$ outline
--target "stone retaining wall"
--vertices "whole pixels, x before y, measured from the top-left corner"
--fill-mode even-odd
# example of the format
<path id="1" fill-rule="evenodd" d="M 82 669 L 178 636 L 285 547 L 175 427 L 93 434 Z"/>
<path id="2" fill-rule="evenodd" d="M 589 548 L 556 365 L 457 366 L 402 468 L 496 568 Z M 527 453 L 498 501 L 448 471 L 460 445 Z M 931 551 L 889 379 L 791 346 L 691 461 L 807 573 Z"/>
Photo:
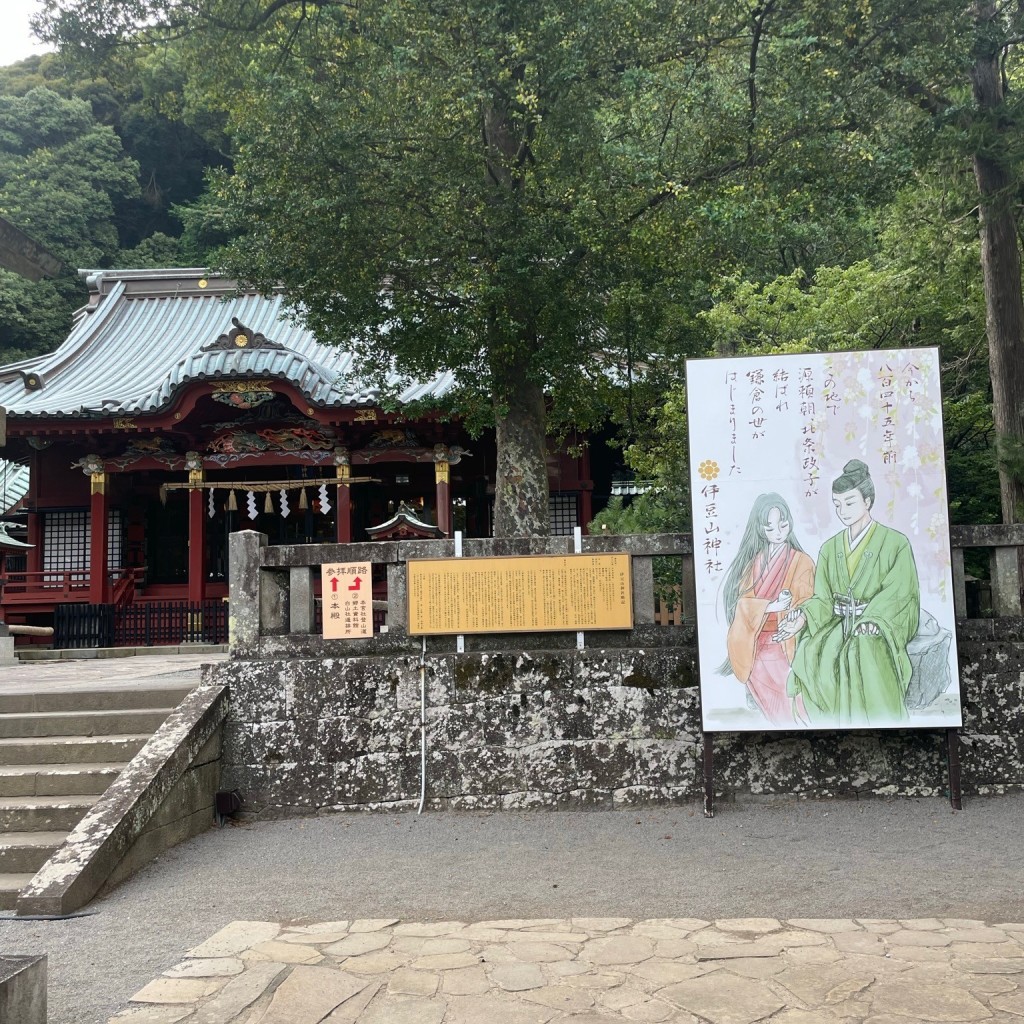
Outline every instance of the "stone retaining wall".
<path id="1" fill-rule="evenodd" d="M 695 647 L 686 644 L 672 648 L 436 654 L 427 656 L 427 805 L 452 808 L 607 807 L 689 800 L 702 792 L 700 716 Z M 405 652 L 373 657 L 281 657 L 274 660 L 234 660 L 206 668 L 208 682 L 230 684 L 230 710 L 224 733 L 222 787 L 242 790 L 248 812 L 263 816 L 306 814 L 323 809 L 380 809 L 416 806 L 420 784 L 420 658 Z M 887 795 L 936 796 L 946 792 L 945 744 L 942 733 L 893 731 L 850 734 L 737 734 L 716 736 L 716 787 L 720 794 L 784 794 L 811 797 Z M 962 739 L 963 782 L 966 793 L 994 793 L 1024 787 L 1023 631 L 1019 621 L 998 620 L 1002 639 L 996 640 L 990 623 L 964 623 L 959 632 L 965 723 Z"/>

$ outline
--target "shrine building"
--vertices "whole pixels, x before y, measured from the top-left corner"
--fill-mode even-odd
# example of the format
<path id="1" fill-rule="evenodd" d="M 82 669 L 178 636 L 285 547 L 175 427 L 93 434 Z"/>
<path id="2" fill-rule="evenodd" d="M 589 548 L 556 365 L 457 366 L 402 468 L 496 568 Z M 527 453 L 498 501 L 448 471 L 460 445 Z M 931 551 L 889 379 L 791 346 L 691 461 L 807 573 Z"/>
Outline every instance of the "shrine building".
<path id="1" fill-rule="evenodd" d="M 400 408 L 417 400 L 441 398 L 454 382 L 448 372 L 409 386 L 394 378 L 399 411 L 385 411 L 381 393 L 358 373 L 352 351 L 319 344 L 309 331 L 288 317 L 285 295 L 262 296 L 200 269 L 85 271 L 90 302 L 76 314 L 70 335 L 55 352 L 0 367 L 0 451 L 15 500 L 0 509 L 9 531 L 32 547 L 8 549 L 0 573 L 0 622 L 56 626 L 56 646 L 101 642 L 74 640 L 73 620 L 118 615 L 117 643 L 174 643 L 193 638 L 223 643 L 226 621 L 228 535 L 234 531 L 255 528 L 276 544 L 451 535 L 457 528 L 469 536 L 490 536 L 495 472 L 494 431 L 472 439 L 459 422 L 439 415 L 407 419 Z M 594 490 L 588 446 L 577 456 L 550 448 L 551 532 L 568 533 L 592 519 Z M 198 622 L 202 610 L 203 636 L 183 636 L 181 622 Z"/>

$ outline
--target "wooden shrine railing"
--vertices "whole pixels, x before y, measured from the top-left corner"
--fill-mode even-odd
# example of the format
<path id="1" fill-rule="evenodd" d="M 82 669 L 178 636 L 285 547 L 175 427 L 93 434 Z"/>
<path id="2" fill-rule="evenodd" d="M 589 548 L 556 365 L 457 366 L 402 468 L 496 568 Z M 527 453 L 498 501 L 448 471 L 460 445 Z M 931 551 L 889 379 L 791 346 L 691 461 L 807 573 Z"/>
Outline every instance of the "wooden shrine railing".
<path id="1" fill-rule="evenodd" d="M 91 574 L 88 568 L 34 571 L 8 571 L 0 581 L 0 596 L 4 605 L 45 601 L 88 601 Z M 134 567 L 126 569 L 112 570 L 110 574 L 112 594 L 121 596 L 121 604 L 130 603 L 137 586 L 142 584 L 146 567 Z"/>
<path id="2" fill-rule="evenodd" d="M 260 636 L 311 635 L 320 631 L 316 594 L 319 566 L 324 563 L 369 561 L 387 576 L 386 600 L 374 601 L 392 635 L 406 633 L 406 562 L 418 558 L 454 558 L 454 541 L 446 540 L 268 546 L 264 535 L 245 530 L 231 536 L 230 581 L 231 616 L 237 625 L 236 650 L 254 652 Z M 582 553 L 625 552 L 631 556 L 635 627 L 693 625 L 696 611 L 695 576 L 699 559 L 695 562 L 692 537 L 686 534 L 584 536 L 582 540 Z M 1019 549 L 1024 546 L 1024 525 L 954 526 L 950 532 L 954 606 L 958 617 L 1006 618 L 1022 616 Z M 463 544 L 464 557 L 573 553 L 572 537 L 512 539 L 466 539 Z M 964 550 L 987 549 L 990 581 L 972 580 L 965 572 Z M 667 583 L 663 570 L 666 562 L 675 562 Z M 990 591 L 990 600 L 977 600 L 978 589 Z M 367 641 L 338 641 L 360 645 Z"/>

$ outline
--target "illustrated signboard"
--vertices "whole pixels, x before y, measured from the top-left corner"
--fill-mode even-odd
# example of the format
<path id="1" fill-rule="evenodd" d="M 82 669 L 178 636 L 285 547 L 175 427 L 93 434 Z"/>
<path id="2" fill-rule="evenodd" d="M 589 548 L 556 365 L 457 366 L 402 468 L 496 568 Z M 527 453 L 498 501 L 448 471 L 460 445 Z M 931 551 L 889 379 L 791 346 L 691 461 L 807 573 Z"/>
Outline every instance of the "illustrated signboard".
<path id="1" fill-rule="evenodd" d="M 408 632 L 412 635 L 464 634 L 498 632 L 607 630 L 632 628 L 632 604 L 629 554 L 578 555 L 409 560 L 408 564 Z"/>
<path id="2" fill-rule="evenodd" d="M 323 613 L 323 638 L 328 639 L 345 639 L 373 637 L 371 562 L 325 564 L 321 565 L 321 574 Z"/>
<path id="3" fill-rule="evenodd" d="M 922 727 L 949 728 L 961 726 L 937 349 L 701 359 L 686 364 L 702 710 L 705 731 Z"/>

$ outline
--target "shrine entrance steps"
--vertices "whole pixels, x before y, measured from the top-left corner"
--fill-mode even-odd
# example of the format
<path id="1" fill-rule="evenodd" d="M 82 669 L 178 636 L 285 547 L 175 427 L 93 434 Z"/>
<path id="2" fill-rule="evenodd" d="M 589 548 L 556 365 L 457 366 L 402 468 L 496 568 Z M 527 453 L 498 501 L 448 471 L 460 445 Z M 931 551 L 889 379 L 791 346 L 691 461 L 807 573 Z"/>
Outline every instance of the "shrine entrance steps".
<path id="1" fill-rule="evenodd" d="M 193 687 L 164 687 L 0 693 L 0 911 L 14 908 L 18 894 L 63 842 L 68 834 Z"/>

